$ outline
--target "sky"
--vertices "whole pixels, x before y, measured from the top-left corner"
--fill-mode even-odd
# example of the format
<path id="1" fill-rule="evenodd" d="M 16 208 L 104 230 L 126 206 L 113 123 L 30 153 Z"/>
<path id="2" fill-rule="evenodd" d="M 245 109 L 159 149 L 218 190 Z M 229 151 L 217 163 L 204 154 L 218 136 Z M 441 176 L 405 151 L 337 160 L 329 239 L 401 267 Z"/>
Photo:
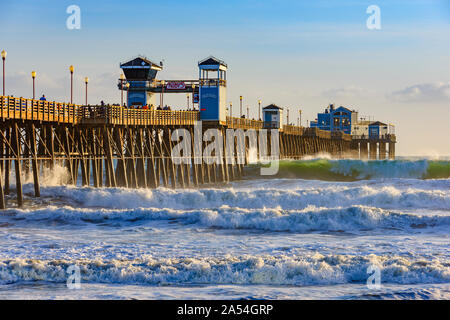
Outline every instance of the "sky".
<path id="1" fill-rule="evenodd" d="M 84 77 L 90 77 L 88 102 L 120 103 L 117 80 L 121 72 L 119 64 L 141 54 L 156 62 L 164 61 L 164 70 L 157 75 L 161 79 L 198 79 L 198 61 L 212 54 L 228 63 L 228 100 L 234 104 L 233 112 L 237 115 L 240 95 L 244 96 L 244 106 L 250 108 L 250 117 L 258 117 L 257 101 L 261 98 L 263 105 L 274 103 L 289 109 L 292 123 L 298 116 L 298 111 L 302 109 L 302 125 L 313 119 L 330 103 L 358 110 L 360 115 L 396 125 L 397 155 L 450 156 L 450 0 L 373 0 L 245 1 L 203 1 L 131 1 L 0 0 L 0 50 L 6 50 L 6 90 L 8 95 L 32 97 L 31 70 L 37 71 L 36 95 L 45 94 L 49 100 L 70 101 L 70 65 L 75 66 L 74 103 L 84 102 Z M 70 15 L 66 10 L 71 5 L 77 5 L 81 12 L 81 29 L 67 29 L 66 22 Z M 366 22 L 371 15 L 365 11 L 372 5 L 380 7 L 380 29 L 369 29 Z M 186 108 L 186 95 L 164 95 L 165 104 Z"/>

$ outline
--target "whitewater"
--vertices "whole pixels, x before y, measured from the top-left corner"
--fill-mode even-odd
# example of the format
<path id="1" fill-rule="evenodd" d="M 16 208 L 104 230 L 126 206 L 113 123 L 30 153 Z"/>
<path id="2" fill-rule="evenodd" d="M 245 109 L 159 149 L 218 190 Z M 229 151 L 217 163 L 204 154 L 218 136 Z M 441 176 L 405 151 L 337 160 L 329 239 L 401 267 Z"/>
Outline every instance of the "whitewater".
<path id="1" fill-rule="evenodd" d="M 280 162 L 280 170 L 276 176 L 260 176 L 258 163 L 247 167 L 244 180 L 223 185 L 192 189 L 145 189 L 99 188 L 62 185 L 67 178 L 64 168 L 58 168 L 42 177 L 41 199 L 33 198 L 33 186 L 30 178 L 24 186 L 25 206 L 21 209 L 13 207 L 0 213 L 0 299 L 34 298 L 43 299 L 450 299 L 450 160 L 407 159 L 379 161 L 335 160 L 323 157 Z M 80 269 L 81 281 L 79 289 L 69 289 L 66 284 L 70 265 Z M 366 284 L 374 267 L 380 271 L 381 286 L 376 289 Z M 7 203 L 14 204 L 12 191 Z"/>

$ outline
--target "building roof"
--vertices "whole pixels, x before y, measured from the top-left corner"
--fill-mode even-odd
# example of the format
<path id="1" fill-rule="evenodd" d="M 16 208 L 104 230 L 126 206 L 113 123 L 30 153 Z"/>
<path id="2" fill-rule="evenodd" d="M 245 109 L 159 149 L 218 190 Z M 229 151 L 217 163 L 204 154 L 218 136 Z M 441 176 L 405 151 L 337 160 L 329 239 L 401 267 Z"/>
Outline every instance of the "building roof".
<path id="1" fill-rule="evenodd" d="M 375 121 L 377 122 L 373 122 L 369 125 L 372 126 L 378 126 L 376 125 L 381 126 L 386 126 L 388 125 L 379 121 Z"/>
<path id="2" fill-rule="evenodd" d="M 208 57 L 198 62 L 198 65 L 221 65 L 227 67 L 227 64 L 223 61 L 211 55 L 211 56 Z"/>
<path id="3" fill-rule="evenodd" d="M 280 110 L 284 109 L 274 104 L 271 104 L 263 108 L 263 110 L 270 109 L 282 109 Z"/>
<path id="4" fill-rule="evenodd" d="M 333 110 L 333 112 L 337 112 L 336 111 L 344 109 L 346 111 L 350 113 L 351 113 L 353 112 L 349 109 L 345 107 L 341 106 Z"/>
<path id="5" fill-rule="evenodd" d="M 155 63 L 144 56 L 138 56 L 126 62 L 120 64 L 120 67 L 149 67 L 152 69 L 158 70 L 162 70 L 162 63 L 158 64 Z"/>

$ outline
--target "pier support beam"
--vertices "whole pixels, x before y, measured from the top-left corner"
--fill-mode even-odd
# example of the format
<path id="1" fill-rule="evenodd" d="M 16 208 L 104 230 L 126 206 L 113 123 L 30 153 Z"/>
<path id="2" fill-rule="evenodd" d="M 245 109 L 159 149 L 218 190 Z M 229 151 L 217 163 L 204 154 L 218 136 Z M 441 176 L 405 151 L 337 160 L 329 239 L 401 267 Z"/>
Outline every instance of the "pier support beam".
<path id="1" fill-rule="evenodd" d="M 395 144 L 394 142 L 390 142 L 389 145 L 389 159 L 394 160 L 395 158 Z"/>
<path id="2" fill-rule="evenodd" d="M 379 159 L 381 160 L 385 160 L 387 156 L 386 151 L 386 143 L 384 142 L 379 142 Z"/>
<path id="3" fill-rule="evenodd" d="M 19 129 L 17 124 L 16 122 L 13 126 L 12 131 L 12 139 L 15 156 L 14 162 L 15 164 L 16 187 L 17 198 L 17 202 L 19 207 L 23 206 L 23 195 L 21 175 L 21 153 L 20 134 Z"/>
<path id="4" fill-rule="evenodd" d="M 2 172 L 2 168 L 0 166 L 0 209 L 6 209 L 6 204 L 4 195 L 3 184 Z"/>
<path id="5" fill-rule="evenodd" d="M 364 160 L 368 159 L 368 143 L 364 141 L 361 141 L 360 144 L 360 157 L 363 161 Z"/>
<path id="6" fill-rule="evenodd" d="M 375 142 L 371 142 L 369 143 L 370 151 L 370 159 L 372 160 L 376 160 L 377 158 L 377 150 L 378 152 L 377 143 Z"/>
<path id="7" fill-rule="evenodd" d="M 36 134 L 36 130 L 34 124 L 31 124 L 28 129 L 28 133 L 27 137 L 29 140 L 30 150 L 32 154 L 33 158 L 32 159 L 32 166 L 34 185 L 35 197 L 40 197 L 39 173 L 39 169 L 37 157 L 37 149 Z"/>

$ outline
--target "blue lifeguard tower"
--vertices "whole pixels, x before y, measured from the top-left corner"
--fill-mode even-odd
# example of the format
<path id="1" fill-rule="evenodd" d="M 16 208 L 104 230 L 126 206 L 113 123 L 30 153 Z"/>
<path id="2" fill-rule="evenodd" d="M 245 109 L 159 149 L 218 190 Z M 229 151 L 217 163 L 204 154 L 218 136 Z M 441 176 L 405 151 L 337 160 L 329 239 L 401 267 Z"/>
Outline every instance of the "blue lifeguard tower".
<path id="1" fill-rule="evenodd" d="M 128 93 L 127 106 L 141 106 L 155 104 L 154 97 L 154 93 L 152 89 L 152 83 L 155 79 L 158 71 L 162 71 L 162 63 L 157 64 L 142 56 L 139 56 L 129 61 L 119 65 L 126 77 L 126 81 L 119 81 L 119 89 L 124 89 L 125 83 L 129 83 Z"/>
<path id="2" fill-rule="evenodd" d="M 226 93 L 227 83 L 226 79 L 227 65 L 226 63 L 212 56 L 211 56 L 198 63 L 199 69 L 199 99 L 200 119 L 203 121 L 216 121 L 222 124 L 226 123 L 227 110 L 226 99 Z"/>

